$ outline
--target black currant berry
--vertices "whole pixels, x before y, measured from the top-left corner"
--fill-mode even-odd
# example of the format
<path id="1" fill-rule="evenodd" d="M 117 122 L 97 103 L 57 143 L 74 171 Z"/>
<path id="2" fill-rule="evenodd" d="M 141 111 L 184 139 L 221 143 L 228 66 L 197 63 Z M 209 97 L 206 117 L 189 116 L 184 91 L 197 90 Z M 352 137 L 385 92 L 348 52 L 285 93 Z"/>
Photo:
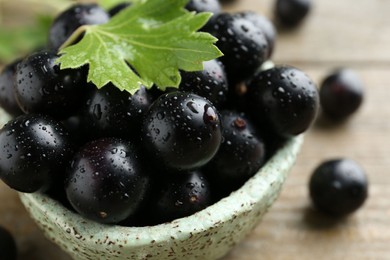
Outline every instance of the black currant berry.
<path id="1" fill-rule="evenodd" d="M 47 190 L 53 182 L 60 181 L 64 178 L 64 168 L 73 154 L 73 147 L 70 141 L 68 133 L 61 124 L 45 115 L 40 115 L 31 114 L 20 116 L 8 122 L 0 131 L 0 177 L 6 184 L 12 188 L 22 192 L 34 192 Z"/>
<path id="2" fill-rule="evenodd" d="M 287 66 L 277 66 L 271 69 L 257 73 L 248 83 L 246 96 L 247 104 L 247 113 L 259 123 L 260 122 L 270 126 L 271 130 L 281 136 L 287 137 L 297 135 L 307 130 L 316 117 L 319 105 L 319 100 L 317 88 L 308 76 L 301 71 L 293 67 Z"/>
<path id="3" fill-rule="evenodd" d="M 130 142 L 116 138 L 103 138 L 88 143 L 80 149 L 73 159 L 65 181 L 65 190 L 69 201 L 76 211 L 85 217 L 101 223 L 117 223 L 127 218 L 136 213 L 149 191 L 149 170 L 140 162 L 145 159 L 140 154 L 137 148 Z"/>
<path id="4" fill-rule="evenodd" d="M 347 118 L 353 114 L 360 106 L 363 100 L 364 91 L 363 93 L 364 86 L 357 74 L 353 70 L 347 69 L 338 69 L 324 79 L 321 85 L 320 91 L 319 93 L 321 106 L 323 113 L 333 120 L 342 120 Z"/>
<path id="5" fill-rule="evenodd" d="M 245 11 L 247 12 L 240 12 L 236 14 L 242 16 L 246 19 L 252 22 L 256 27 L 260 28 L 263 32 L 268 44 L 268 54 L 266 58 L 269 59 L 272 55 L 276 40 L 277 33 L 275 28 L 272 22 L 266 17 L 258 14 L 258 13 L 250 11 Z"/>
<path id="6" fill-rule="evenodd" d="M 47 114 L 59 119 L 64 118 L 72 114 L 81 107 L 84 101 L 87 90 L 86 73 L 84 69 L 70 69 L 60 70 L 60 65 L 56 64 L 57 54 L 51 51 L 42 51 L 30 55 L 20 62 L 17 67 L 16 74 L 15 96 L 22 110 L 26 113 L 40 113 Z"/>
<path id="7" fill-rule="evenodd" d="M 15 77 L 16 67 L 20 60 L 17 60 L 12 63 L 8 65 L 1 71 L 0 76 L 0 106 L 9 114 L 14 117 L 23 114 L 15 98 L 14 91 L 15 93 Z"/>
<path id="8" fill-rule="evenodd" d="M 214 14 L 217 14 L 221 12 L 221 7 L 219 2 L 217 1 L 219 0 L 190 0 L 185 7 L 186 9 L 190 11 L 201 12 L 210 12 Z"/>
<path id="9" fill-rule="evenodd" d="M 198 95 L 206 98 L 213 103 L 214 106 L 219 107 L 225 103 L 227 98 L 228 86 L 226 75 L 223 66 L 219 61 L 215 60 L 211 60 L 203 63 L 205 68 L 201 71 L 189 72 L 184 71 L 181 73 L 182 79 L 179 88 L 182 91 L 191 92 Z"/>
<path id="10" fill-rule="evenodd" d="M 211 20 L 209 25 L 205 30 L 215 36 L 218 40 L 216 44 L 218 47 L 224 54 L 220 59 L 225 68 L 230 85 L 233 85 L 252 76 L 266 59 L 269 53 L 269 49 L 268 42 L 262 29 L 258 27 L 249 19 L 239 14 L 221 13 Z"/>
<path id="11" fill-rule="evenodd" d="M 153 223 L 161 223 L 188 216 L 193 214 L 205 208 L 211 204 L 210 184 L 202 173 L 198 171 L 192 171 L 190 172 L 171 174 L 165 174 L 154 188 L 149 208 L 149 214 L 153 214 Z"/>
<path id="12" fill-rule="evenodd" d="M 275 8 L 274 12 L 277 19 L 282 25 L 289 27 L 293 27 L 298 25 L 308 14 L 311 8 L 311 0 L 276 0 Z"/>
<path id="13" fill-rule="evenodd" d="M 316 207 L 321 211 L 330 215 L 341 216 L 349 214 L 360 208 L 368 196 L 368 180 L 363 170 L 355 161 L 348 159 L 336 159 L 323 162 L 316 168 L 310 180 L 309 187 L 311 199 Z"/>
<path id="14" fill-rule="evenodd" d="M 161 96 L 154 102 L 146 116 L 143 123 L 142 134 L 143 144 L 150 157 L 155 158 L 170 169 L 183 170 L 195 169 L 204 165 L 215 155 L 221 143 L 222 137 L 220 121 L 218 113 L 212 104 L 206 99 L 195 94 L 183 92 L 171 92 Z"/>
<path id="15" fill-rule="evenodd" d="M 5 229 L 2 227 L 0 227 L 0 259 L 5 260 L 16 260 L 17 258 L 17 246 L 14 238 L 9 231 Z"/>
<path id="16" fill-rule="evenodd" d="M 80 117 L 76 123 L 80 123 L 81 131 L 83 133 L 89 135 L 90 139 L 94 139 L 102 137 L 114 137 L 131 138 L 138 137 L 142 118 L 151 105 L 152 103 L 152 97 L 143 86 L 134 94 L 132 95 L 125 91 L 121 91 L 113 85 L 110 84 L 100 89 L 95 88 L 94 90 L 90 92 L 85 105 L 81 112 Z M 91 128 L 94 131 L 91 133 Z"/>
<path id="17" fill-rule="evenodd" d="M 111 8 L 108 12 L 109 16 L 112 17 L 124 9 L 130 6 L 131 4 L 132 3 L 122 2 L 124 3 L 120 3 Z"/>
<path id="18" fill-rule="evenodd" d="M 110 17 L 102 8 L 95 4 L 76 4 L 66 10 L 58 15 L 51 26 L 48 37 L 49 40 L 48 43 L 49 48 L 56 50 L 66 41 L 77 28 L 83 25 L 88 25 L 103 24 L 109 21 Z"/>
<path id="19" fill-rule="evenodd" d="M 221 112 L 221 117 L 223 133 L 223 140 L 217 153 L 211 161 L 206 166 L 207 173 L 213 181 L 215 188 L 220 190 L 225 195 L 238 188 L 258 171 L 265 161 L 265 144 L 254 127 L 244 114 L 225 110 Z"/>

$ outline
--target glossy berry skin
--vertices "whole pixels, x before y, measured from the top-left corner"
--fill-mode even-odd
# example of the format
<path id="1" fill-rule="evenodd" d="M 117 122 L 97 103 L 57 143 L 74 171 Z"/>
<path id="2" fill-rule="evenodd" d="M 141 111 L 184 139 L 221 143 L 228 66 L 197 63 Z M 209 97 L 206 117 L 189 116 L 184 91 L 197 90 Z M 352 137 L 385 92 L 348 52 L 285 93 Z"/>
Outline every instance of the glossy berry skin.
<path id="1" fill-rule="evenodd" d="M 14 117 L 23 114 L 15 98 L 14 93 L 15 80 L 14 79 L 15 75 L 16 67 L 20 60 L 17 60 L 12 63 L 7 65 L 0 73 L 0 106 L 9 114 Z"/>
<path id="2" fill-rule="evenodd" d="M 102 8 L 95 4 L 75 4 L 57 16 L 51 25 L 48 37 L 48 45 L 50 49 L 58 50 L 61 45 L 66 41 L 77 28 L 83 25 L 92 25 L 103 24 L 109 21 L 109 15 Z"/>
<path id="3" fill-rule="evenodd" d="M 364 87 L 362 82 L 358 76 L 353 70 L 347 69 L 338 69 L 326 77 L 322 83 L 319 94 L 321 106 L 323 113 L 333 120 L 343 120 L 349 117 L 356 112 L 363 102 L 364 91 Z"/>
<path id="4" fill-rule="evenodd" d="M 88 143 L 79 150 L 71 162 L 71 166 L 67 173 L 65 184 L 65 190 L 69 201 L 73 207 L 78 213 L 87 218 L 102 223 L 117 223 L 127 218 L 136 213 L 149 191 L 149 171 L 141 162 L 142 158 L 136 147 L 131 142 L 116 138 L 102 138 Z"/>
<path id="5" fill-rule="evenodd" d="M 9 121 L 0 131 L 0 178 L 9 186 L 15 190 L 28 193 L 47 190 L 53 183 L 62 179 L 64 170 L 73 154 L 73 148 L 68 133 L 61 124 L 50 117 L 45 115 L 29 114 L 31 115 L 23 115 Z"/>
<path id="6" fill-rule="evenodd" d="M 334 159 L 323 162 L 319 165 L 312 174 L 309 185 L 310 195 L 315 206 L 321 211 L 327 214 L 337 216 L 343 216 L 352 213 L 362 206 L 368 195 L 368 180 L 362 168 L 355 161 L 348 159 Z"/>
<path id="7" fill-rule="evenodd" d="M 319 105 L 319 98 L 317 88 L 309 77 L 301 71 L 291 66 L 277 66 L 271 69 L 257 73 L 247 84 L 248 87 L 246 95 L 247 105 L 247 112 L 255 121 L 269 125 L 271 130 L 277 134 L 284 137 L 294 136 L 306 131 L 314 120 L 317 114 Z"/>
<path id="8" fill-rule="evenodd" d="M 154 223 L 161 223 L 188 216 L 193 214 L 205 208 L 211 204 L 211 200 L 210 185 L 204 174 L 198 171 L 193 171 L 189 172 L 172 174 L 165 174 L 163 178 L 158 183 L 154 188 L 149 206 L 149 214 L 156 217 L 152 218 Z"/>
<path id="9" fill-rule="evenodd" d="M 213 103 L 214 106 L 219 107 L 225 103 L 227 99 L 228 84 L 225 72 L 223 66 L 219 61 L 215 60 L 211 60 L 203 63 L 204 67 L 203 71 L 188 72 L 184 71 L 180 73 L 182 78 L 179 88 L 179 90 L 184 91 L 191 92 L 206 98 Z"/>
<path id="10" fill-rule="evenodd" d="M 275 8 L 274 12 L 277 19 L 282 25 L 288 27 L 292 27 L 296 26 L 303 21 L 308 14 L 311 8 L 311 0 L 276 0 Z"/>
<path id="11" fill-rule="evenodd" d="M 221 12 L 221 7 L 219 2 L 217 1 L 219 0 L 190 0 L 185 7 L 186 9 L 190 11 L 201 12 L 210 12 L 214 14 L 217 14 Z"/>
<path id="12" fill-rule="evenodd" d="M 214 188 L 221 190 L 225 195 L 230 192 L 238 188 L 258 171 L 265 161 L 266 150 L 264 142 L 255 128 L 250 121 L 244 114 L 233 111 L 223 110 L 221 113 L 221 117 L 223 133 L 223 140 L 217 153 L 212 160 L 208 163 L 206 167 L 208 175 L 212 178 L 214 183 L 218 183 Z"/>
<path id="13" fill-rule="evenodd" d="M 121 91 L 113 85 L 109 84 L 100 89 L 96 88 L 92 91 L 89 94 L 85 105 L 81 112 L 80 119 L 80 123 L 81 131 L 89 136 L 89 138 L 114 137 L 130 138 L 136 136 L 138 137 L 142 118 L 151 105 L 153 100 L 151 95 L 142 86 L 134 95 L 130 95 L 127 91 Z M 93 129 L 93 133 L 91 133 L 90 129 Z"/>
<path id="14" fill-rule="evenodd" d="M 267 40 L 263 31 L 259 27 L 255 26 L 253 22 L 239 14 L 221 13 L 211 20 L 210 23 L 205 30 L 219 39 L 216 44 L 218 47 L 224 54 L 220 59 L 224 66 L 230 85 L 233 85 L 246 79 L 254 74 L 255 72 L 266 59 L 269 52 L 269 48 Z"/>
<path id="15" fill-rule="evenodd" d="M 0 259 L 9 260 L 16 260 L 17 258 L 17 248 L 16 243 L 14 238 L 9 231 L 2 227 L 0 227 Z"/>
<path id="16" fill-rule="evenodd" d="M 15 95 L 18 103 L 24 113 L 40 113 L 47 114 L 59 119 L 64 118 L 70 115 L 80 108 L 84 101 L 87 89 L 86 84 L 86 72 L 82 69 L 70 69 L 60 70 L 60 66 L 56 62 L 57 56 L 55 52 L 51 51 L 43 51 L 34 53 L 27 57 L 18 64 L 16 72 L 16 76 Z"/>
<path id="17" fill-rule="evenodd" d="M 206 99 L 195 94 L 176 91 L 165 94 L 159 97 L 152 105 L 144 120 L 142 128 L 142 143 L 148 153 L 150 158 L 154 158 L 161 163 L 167 168 L 175 170 L 188 170 L 198 168 L 206 164 L 216 153 L 220 145 L 222 138 L 220 119 L 217 111 L 213 105 Z"/>
<path id="18" fill-rule="evenodd" d="M 128 7 L 132 4 L 131 3 L 123 2 L 124 3 L 120 3 L 111 8 L 108 12 L 109 16 L 112 17 L 127 7 Z"/>
<path id="19" fill-rule="evenodd" d="M 274 48 L 276 40 L 277 33 L 275 27 L 271 21 L 268 18 L 257 13 L 252 11 L 246 11 L 244 12 L 240 12 L 235 15 L 241 16 L 250 21 L 257 27 L 261 29 L 267 41 L 268 45 L 268 54 L 265 56 L 268 60 L 272 55 Z"/>

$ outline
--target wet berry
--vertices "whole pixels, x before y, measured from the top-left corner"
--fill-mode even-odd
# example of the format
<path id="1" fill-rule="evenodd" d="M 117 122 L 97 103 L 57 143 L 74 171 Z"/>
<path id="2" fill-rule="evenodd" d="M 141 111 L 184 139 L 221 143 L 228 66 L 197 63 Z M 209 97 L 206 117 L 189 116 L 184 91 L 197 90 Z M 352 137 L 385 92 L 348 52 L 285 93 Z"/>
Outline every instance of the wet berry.
<path id="1" fill-rule="evenodd" d="M 69 201 L 76 211 L 83 216 L 101 223 L 117 223 L 135 214 L 149 192 L 149 174 L 148 169 L 140 162 L 143 158 L 135 146 L 130 142 L 121 139 L 113 138 L 103 138 L 91 142 L 82 147 L 72 160 L 70 169 L 68 170 L 65 183 L 65 190 Z"/>
<path id="2" fill-rule="evenodd" d="M 311 0 L 276 0 L 275 8 L 274 12 L 277 19 L 281 24 L 287 27 L 292 27 L 296 26 L 301 23 L 308 14 L 311 8 Z"/>
<path id="3" fill-rule="evenodd" d="M 52 51 L 42 51 L 31 54 L 23 60 L 17 65 L 16 76 L 15 94 L 17 101 L 21 108 L 26 113 L 42 113 L 50 115 L 56 118 L 65 118 L 81 107 L 85 99 L 85 94 L 87 90 L 86 84 L 86 72 L 82 69 L 70 69 L 60 70 L 60 66 L 55 62 L 58 57 L 56 53 Z"/>
<path id="4" fill-rule="evenodd" d="M 6 184 L 12 188 L 22 192 L 34 192 L 47 190 L 53 182 L 63 179 L 64 175 L 64 170 L 73 154 L 73 147 L 70 141 L 68 133 L 60 123 L 45 115 L 39 115 L 31 114 L 29 115 L 23 115 L 9 121 L 0 131 L 0 177 Z"/>
<path id="5" fill-rule="evenodd" d="M 250 121 L 244 114 L 225 110 L 221 112 L 221 117 L 223 133 L 223 140 L 217 153 L 211 161 L 207 164 L 206 169 L 208 174 L 215 184 L 214 188 L 225 195 L 238 188 L 258 171 L 265 161 L 265 146 L 264 142 L 255 128 Z"/>
<path id="6" fill-rule="evenodd" d="M 266 17 L 255 12 L 249 11 L 245 11 L 247 12 L 240 12 L 236 14 L 240 16 L 241 16 L 250 21 L 257 27 L 261 29 L 263 32 L 268 44 L 268 53 L 266 57 L 268 59 L 271 57 L 273 52 L 276 40 L 277 33 L 275 27 L 271 21 Z"/>
<path id="7" fill-rule="evenodd" d="M 155 185 L 149 209 L 150 214 L 154 216 L 154 222 L 161 223 L 188 216 L 197 212 L 205 208 L 211 204 L 210 184 L 202 173 L 198 171 L 192 171 L 190 172 L 175 174 L 164 174 L 164 177 Z"/>
<path id="8" fill-rule="evenodd" d="M 317 88 L 306 74 L 296 68 L 289 66 L 278 66 L 271 69 L 257 73 L 248 83 L 248 87 L 246 95 L 247 105 L 247 112 L 255 121 L 269 125 L 271 130 L 277 134 L 285 137 L 297 135 L 307 130 L 316 117 L 319 105 L 319 100 Z"/>
<path id="9" fill-rule="evenodd" d="M 142 130 L 143 145 L 151 158 L 154 158 L 168 168 L 178 170 L 186 170 L 198 168 L 206 164 L 216 153 L 220 145 L 222 138 L 220 121 L 218 113 L 212 104 L 204 98 L 194 94 L 175 91 L 161 96 L 154 102 L 146 116 L 143 123 Z"/>
<path id="10" fill-rule="evenodd" d="M 48 43 L 49 48 L 56 50 L 66 41 L 77 28 L 83 25 L 90 25 L 103 24 L 109 21 L 109 16 L 102 8 L 95 4 L 76 4 L 66 10 L 56 17 L 51 26 L 48 37 L 49 40 Z"/>
<path id="11" fill-rule="evenodd" d="M 315 206 L 321 211 L 330 215 L 341 216 L 349 214 L 355 211 L 362 206 L 366 199 L 368 194 L 368 180 L 362 168 L 355 161 L 348 159 L 334 159 L 323 162 L 316 168 L 311 177 L 309 185 L 310 195 Z"/>
<path id="12" fill-rule="evenodd" d="M 347 69 L 338 69 L 326 77 L 322 83 L 319 94 L 321 106 L 323 113 L 330 118 L 336 120 L 343 120 L 355 113 L 362 103 L 364 94 L 364 87 L 362 82 L 358 76 L 353 70 Z"/>
<path id="13" fill-rule="evenodd" d="M 204 62 L 204 68 L 202 71 L 188 72 L 184 71 L 181 73 L 182 79 L 179 88 L 182 92 L 183 91 L 191 92 L 206 98 L 213 103 L 214 106 L 219 107 L 225 103 L 227 98 L 228 86 L 226 75 L 223 66 L 219 61 L 215 60 Z"/>
<path id="14" fill-rule="evenodd" d="M 230 85 L 233 85 L 248 78 L 254 74 L 255 72 L 267 58 L 269 51 L 268 43 L 263 30 L 254 25 L 252 21 L 239 14 L 221 13 L 211 20 L 209 25 L 205 30 L 219 39 L 216 44 L 218 47 L 224 54 L 220 59 L 225 68 Z"/>
<path id="15" fill-rule="evenodd" d="M 87 98 L 86 104 L 81 110 L 80 114 L 73 119 L 80 127 L 79 131 L 87 135 L 91 139 L 105 137 L 121 137 L 123 138 L 138 137 L 142 118 L 151 105 L 152 103 L 152 98 L 145 88 L 141 87 L 135 94 L 131 95 L 125 91 L 121 91 L 111 84 L 99 89 L 96 88 L 90 92 Z M 89 132 L 93 128 L 93 133 Z M 76 127 L 74 127 L 77 132 Z"/>
<path id="16" fill-rule="evenodd" d="M 14 92 L 15 90 L 15 75 L 16 67 L 20 60 L 17 60 L 12 63 L 8 65 L 1 71 L 0 76 L 0 105 L 6 112 L 12 116 L 17 116 L 23 114 L 15 98 Z"/>

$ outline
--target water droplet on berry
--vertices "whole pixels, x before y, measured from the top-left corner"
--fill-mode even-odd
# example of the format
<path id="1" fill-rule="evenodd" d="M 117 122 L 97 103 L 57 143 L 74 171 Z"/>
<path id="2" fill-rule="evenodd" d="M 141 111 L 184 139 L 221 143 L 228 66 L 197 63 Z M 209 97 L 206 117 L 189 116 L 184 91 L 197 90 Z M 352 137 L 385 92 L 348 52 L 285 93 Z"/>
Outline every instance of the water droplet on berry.
<path id="1" fill-rule="evenodd" d="M 183 202 L 179 200 L 178 200 L 174 203 L 176 204 L 174 205 L 178 207 L 183 205 Z"/>
<path id="2" fill-rule="evenodd" d="M 196 186 L 195 185 L 194 183 L 187 183 L 186 186 L 187 188 L 192 189 Z"/>
<path id="3" fill-rule="evenodd" d="M 213 125 L 217 123 L 218 121 L 218 117 L 214 110 L 210 105 L 206 104 L 204 107 L 204 110 L 203 119 L 206 124 L 213 124 Z"/>
<path id="4" fill-rule="evenodd" d="M 241 29 L 245 32 L 248 32 L 249 30 L 245 25 L 241 25 Z"/>
<path id="5" fill-rule="evenodd" d="M 97 120 L 100 120 L 102 116 L 102 114 L 101 105 L 99 104 L 95 104 L 93 110 L 93 114 Z"/>
<path id="6" fill-rule="evenodd" d="M 120 157 L 125 158 L 128 156 L 126 151 L 122 149 L 120 149 L 120 155 L 119 153 Z"/>
<path id="7" fill-rule="evenodd" d="M 6 132 L 6 136 L 11 136 L 14 132 L 14 130 L 9 130 Z"/>
<path id="8" fill-rule="evenodd" d="M 186 105 L 193 113 L 198 114 L 199 112 L 197 109 L 197 107 L 195 103 L 191 101 L 186 104 Z"/>
<path id="9" fill-rule="evenodd" d="M 165 114 L 162 112 L 158 112 L 157 115 L 156 115 L 159 120 L 161 120 L 165 118 Z"/>

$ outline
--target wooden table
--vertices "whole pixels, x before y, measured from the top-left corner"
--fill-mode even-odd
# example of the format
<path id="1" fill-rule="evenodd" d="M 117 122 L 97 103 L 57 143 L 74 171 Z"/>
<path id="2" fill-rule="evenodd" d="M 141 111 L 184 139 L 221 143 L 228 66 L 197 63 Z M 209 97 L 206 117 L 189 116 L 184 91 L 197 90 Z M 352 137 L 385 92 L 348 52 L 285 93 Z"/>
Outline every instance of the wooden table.
<path id="1" fill-rule="evenodd" d="M 366 94 L 364 104 L 355 116 L 342 125 L 333 126 L 320 121 L 307 132 L 305 142 L 296 164 L 279 198 L 264 219 L 247 238 L 226 256 L 223 260 L 293 259 L 390 259 L 390 176 L 387 172 L 390 168 L 390 107 L 389 103 L 390 91 L 390 1 L 382 0 L 315 0 L 315 5 L 309 17 L 297 30 L 280 32 L 273 60 L 278 64 L 289 64 L 302 68 L 317 84 L 334 68 L 343 66 L 355 69 L 366 84 Z M 307 183 L 312 171 L 321 161 L 337 157 L 346 157 L 354 159 L 362 165 L 370 179 L 369 197 L 363 208 L 348 218 L 336 220 L 322 216 L 312 209 L 308 195 Z M 47 240 L 29 217 L 19 201 L 16 194 L 0 182 L 0 224 L 8 227 L 16 237 L 21 259 L 42 260 L 56 259 L 69 260 L 56 246 Z M 239 10 L 255 10 L 272 18 L 272 0 L 242 0 L 225 8 L 230 11 Z"/>

